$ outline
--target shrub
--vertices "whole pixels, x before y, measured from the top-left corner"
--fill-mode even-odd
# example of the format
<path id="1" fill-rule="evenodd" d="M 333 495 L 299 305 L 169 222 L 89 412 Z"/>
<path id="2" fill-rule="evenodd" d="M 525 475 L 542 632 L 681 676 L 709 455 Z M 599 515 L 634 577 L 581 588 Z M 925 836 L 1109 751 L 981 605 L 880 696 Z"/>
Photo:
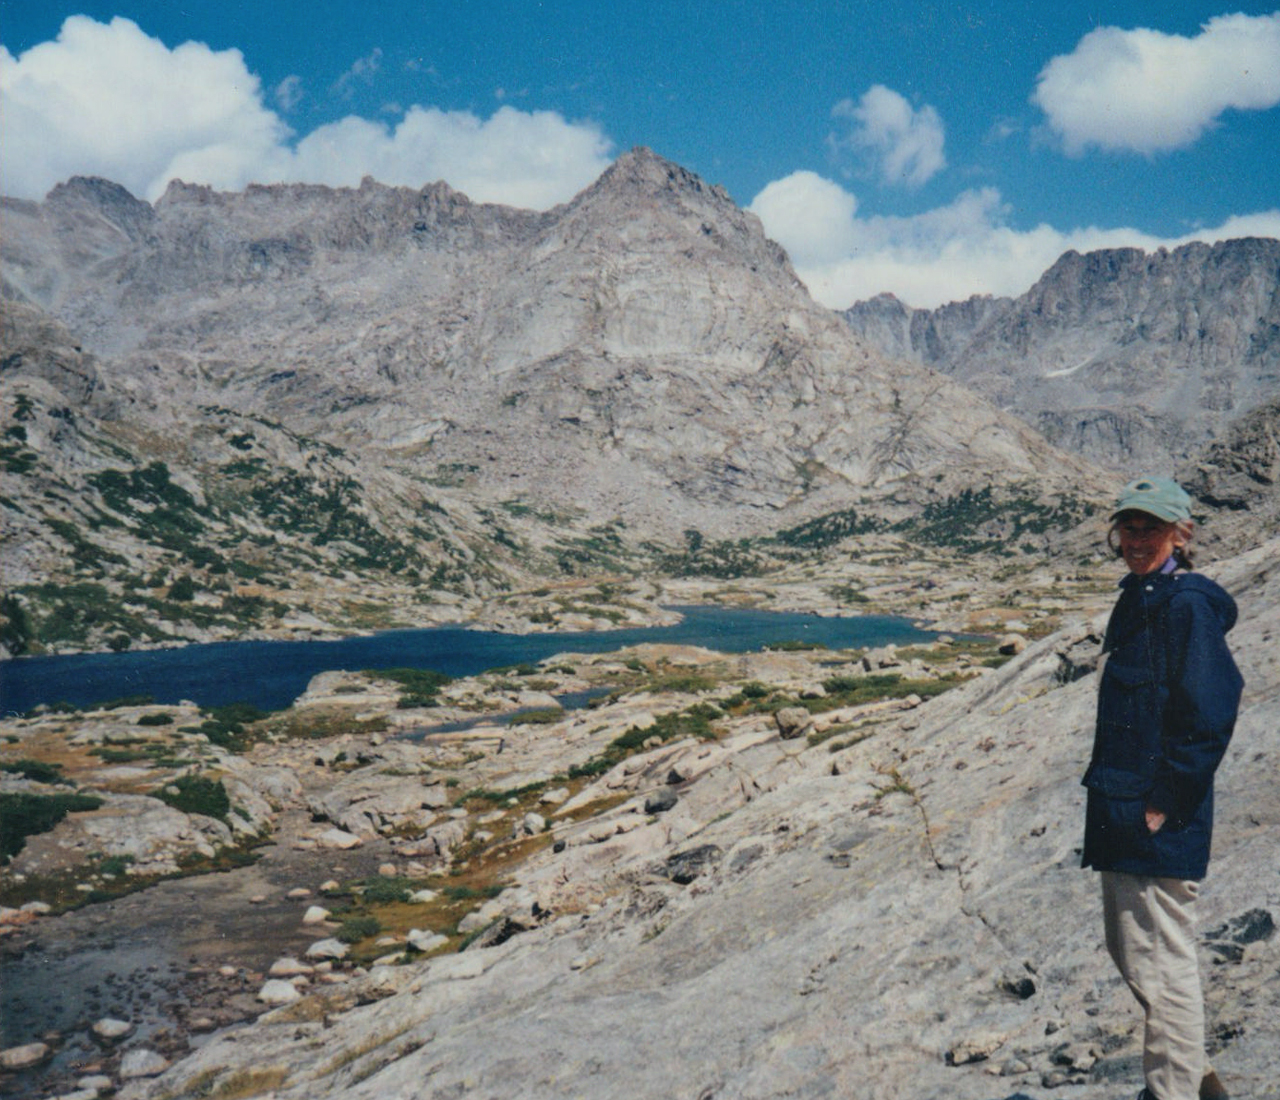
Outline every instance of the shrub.
<path id="1" fill-rule="evenodd" d="M 224 821 L 231 809 L 229 797 L 222 780 L 214 780 L 204 776 L 184 775 L 159 790 L 154 796 L 185 813 L 202 815 Z"/>
<path id="2" fill-rule="evenodd" d="M 168 596 L 171 601 L 180 602 L 189 602 L 194 599 L 196 588 L 195 583 L 189 575 L 183 575 L 171 585 Z"/>
<path id="3" fill-rule="evenodd" d="M 155 727 L 173 724 L 173 718 L 170 714 L 161 712 L 139 716 L 137 723 L 140 726 Z"/>
<path id="4" fill-rule="evenodd" d="M 433 707 L 438 705 L 436 698 L 440 688 L 450 683 L 452 678 L 445 674 L 427 669 L 401 668 L 393 668 L 381 670 L 366 670 L 365 675 L 375 679 L 391 680 L 405 688 L 397 705 L 399 709 L 408 709 L 418 707 Z"/>
<path id="5" fill-rule="evenodd" d="M 383 929 L 381 923 L 376 917 L 368 916 L 348 918 L 341 925 L 334 936 L 342 943 L 353 944 L 377 934 Z"/>
<path id="6" fill-rule="evenodd" d="M 221 747 L 235 749 L 243 746 L 246 739 L 245 725 L 266 718 L 268 713 L 249 703 L 239 702 L 213 708 L 205 712 L 210 716 L 197 728 L 197 732 L 203 733 L 211 743 Z"/>
<path id="7" fill-rule="evenodd" d="M 377 876 L 366 880 L 363 885 L 362 898 L 366 903 L 379 904 L 401 903 L 408 900 L 412 889 L 408 880 L 402 876 L 388 877 Z"/>
<path id="8" fill-rule="evenodd" d="M 0 793 L 0 858 L 8 859 L 22 850 L 26 837 L 50 831 L 70 812 L 82 812 L 97 809 L 102 805 L 102 800 L 95 797 L 78 794 L 37 795 L 20 792 L 16 793 Z"/>
<path id="9" fill-rule="evenodd" d="M 97 868 L 98 872 L 103 875 L 118 876 L 124 874 L 129 866 L 135 862 L 135 856 L 124 854 L 106 857 L 102 859 Z"/>
<path id="10" fill-rule="evenodd" d="M 0 763 L 0 771 L 16 774 L 35 782 L 48 784 L 61 782 L 61 765 L 48 763 L 24 758 L 16 761 Z"/>
<path id="11" fill-rule="evenodd" d="M 114 710 L 129 707 L 135 707 L 152 705 L 155 701 L 154 696 L 149 694 L 135 694 L 116 698 L 97 705 L 97 709 L 104 710 Z"/>

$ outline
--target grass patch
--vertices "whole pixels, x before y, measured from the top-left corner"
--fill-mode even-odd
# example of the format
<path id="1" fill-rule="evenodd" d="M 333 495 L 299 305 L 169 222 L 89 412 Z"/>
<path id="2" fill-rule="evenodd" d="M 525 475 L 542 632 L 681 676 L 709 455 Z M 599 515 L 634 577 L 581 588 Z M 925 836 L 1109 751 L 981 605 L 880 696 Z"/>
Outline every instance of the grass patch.
<path id="1" fill-rule="evenodd" d="M 360 897 L 366 904 L 387 904 L 407 901 L 413 890 L 413 884 L 403 876 L 388 877 L 376 876 L 365 881 L 360 888 Z"/>
<path id="2" fill-rule="evenodd" d="M 194 732 L 203 733 L 212 744 L 235 751 L 244 751 L 256 738 L 246 728 L 269 717 L 269 713 L 249 703 L 239 702 L 209 709 L 203 712 L 209 717 L 199 726 L 194 728 Z"/>
<path id="3" fill-rule="evenodd" d="M 561 707 L 538 709 L 518 713 L 511 718 L 511 725 L 542 725 L 553 724 L 564 718 L 565 712 Z"/>

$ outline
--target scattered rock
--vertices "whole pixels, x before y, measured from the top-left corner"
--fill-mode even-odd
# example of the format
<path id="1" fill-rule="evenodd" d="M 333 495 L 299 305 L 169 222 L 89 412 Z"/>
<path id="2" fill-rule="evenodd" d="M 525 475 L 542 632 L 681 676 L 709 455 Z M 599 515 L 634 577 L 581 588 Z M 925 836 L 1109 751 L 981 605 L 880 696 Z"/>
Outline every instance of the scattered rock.
<path id="1" fill-rule="evenodd" d="M 986 1060 L 1004 1044 L 1005 1036 L 991 1033 L 966 1038 L 955 1044 L 947 1051 L 946 1060 L 948 1065 L 959 1066 Z"/>
<path id="2" fill-rule="evenodd" d="M 125 1037 L 133 1032 L 135 1026 L 129 1022 L 112 1018 L 105 1018 L 97 1021 L 92 1028 L 92 1032 L 97 1038 L 109 1041 L 115 1041 Z"/>
<path id="3" fill-rule="evenodd" d="M 358 836 L 340 829 L 332 828 L 318 835 L 315 840 L 320 847 L 338 850 L 349 850 L 360 846 L 364 843 Z"/>
<path id="4" fill-rule="evenodd" d="M 675 790 L 670 787 L 665 787 L 647 796 L 644 805 L 644 813 L 649 814 L 658 814 L 666 812 L 674 808 L 678 803 L 679 799 Z"/>
<path id="5" fill-rule="evenodd" d="M 813 723 L 813 715 L 807 708 L 799 707 L 785 707 L 778 710 L 775 715 L 775 720 L 782 738 L 787 739 L 793 739 L 802 736 Z"/>
<path id="6" fill-rule="evenodd" d="M 136 1048 L 126 1052 L 121 1061 L 119 1073 L 122 1080 L 126 1081 L 157 1076 L 165 1071 L 171 1064 L 169 1060 L 157 1052 L 148 1048 Z"/>
<path id="7" fill-rule="evenodd" d="M 258 1000 L 268 1005 L 275 1006 L 291 1003 L 301 998 L 302 994 L 292 982 L 281 979 L 271 979 L 262 986 L 257 995 Z"/>
<path id="8" fill-rule="evenodd" d="M 349 954 L 349 946 L 334 938 L 328 938 L 312 944 L 305 953 L 307 958 L 342 960 Z"/>
<path id="9" fill-rule="evenodd" d="M 36 1042 L 0 1050 L 0 1068 L 8 1070 L 23 1070 L 37 1066 L 44 1062 L 51 1054 L 51 1049 L 48 1044 L 41 1042 Z"/>
<path id="10" fill-rule="evenodd" d="M 1254 908 L 1233 918 L 1223 925 L 1205 933 L 1204 938 L 1216 961 L 1239 963 L 1244 956 L 1245 948 L 1250 944 L 1269 940 L 1275 933 L 1276 927 L 1273 916 L 1267 909 Z"/>
<path id="11" fill-rule="evenodd" d="M 1010 633 L 1003 636 L 998 643 L 998 651 L 1001 655 L 1014 656 L 1022 653 L 1027 648 L 1027 640 L 1023 635 Z"/>
<path id="12" fill-rule="evenodd" d="M 273 978 L 290 978 L 314 974 L 316 968 L 293 957 L 282 957 L 273 963 L 268 972 L 269 976 Z"/>
<path id="13" fill-rule="evenodd" d="M 667 859 L 664 866 L 664 874 L 674 882 L 683 885 L 689 884 L 715 866 L 722 855 L 722 851 L 717 845 L 707 844 L 674 855 Z"/>
<path id="14" fill-rule="evenodd" d="M 411 929 L 408 933 L 406 938 L 408 945 L 418 952 L 427 953 L 448 943 L 448 937 L 426 930 Z"/>

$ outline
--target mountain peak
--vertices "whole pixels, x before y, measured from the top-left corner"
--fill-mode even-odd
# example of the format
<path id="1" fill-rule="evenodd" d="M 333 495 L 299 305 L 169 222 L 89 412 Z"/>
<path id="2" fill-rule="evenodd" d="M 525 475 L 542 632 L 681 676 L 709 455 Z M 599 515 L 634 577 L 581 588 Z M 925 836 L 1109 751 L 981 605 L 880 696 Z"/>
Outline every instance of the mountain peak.
<path id="1" fill-rule="evenodd" d="M 652 195 L 662 193 L 692 197 L 697 196 L 737 209 L 722 186 L 708 184 L 696 174 L 642 146 L 638 146 L 620 156 L 582 195 L 600 192 L 623 191 L 634 192 L 637 188 Z"/>
<path id="2" fill-rule="evenodd" d="M 89 213 L 101 216 L 134 238 L 154 221 L 155 212 L 150 204 L 137 198 L 122 185 L 100 177 L 75 176 L 63 183 L 56 185 L 48 194 L 45 201 L 48 206 L 65 214 L 73 215 Z"/>

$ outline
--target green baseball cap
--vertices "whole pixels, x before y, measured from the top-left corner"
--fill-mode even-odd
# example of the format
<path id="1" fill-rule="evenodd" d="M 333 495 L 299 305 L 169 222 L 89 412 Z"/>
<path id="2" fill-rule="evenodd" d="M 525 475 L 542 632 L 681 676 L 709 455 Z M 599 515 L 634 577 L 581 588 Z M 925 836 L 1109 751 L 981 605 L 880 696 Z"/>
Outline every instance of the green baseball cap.
<path id="1" fill-rule="evenodd" d="M 1144 477 L 1131 482 L 1126 486 L 1118 499 L 1111 518 L 1115 519 L 1120 513 L 1131 510 L 1144 512 L 1167 522 L 1188 522 L 1191 518 L 1191 497 L 1172 478 Z"/>

